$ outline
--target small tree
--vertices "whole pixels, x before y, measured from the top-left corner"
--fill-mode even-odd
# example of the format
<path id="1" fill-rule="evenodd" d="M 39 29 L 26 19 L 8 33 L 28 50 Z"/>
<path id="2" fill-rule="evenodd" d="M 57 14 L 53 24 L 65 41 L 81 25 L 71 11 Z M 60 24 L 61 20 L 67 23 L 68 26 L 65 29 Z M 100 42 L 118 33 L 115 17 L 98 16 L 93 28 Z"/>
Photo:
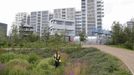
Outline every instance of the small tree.
<path id="1" fill-rule="evenodd" d="M 45 41 L 47 47 L 48 44 L 48 41 L 50 37 L 50 31 L 51 27 L 47 26 L 46 26 L 43 33 L 42 39 Z"/>
<path id="2" fill-rule="evenodd" d="M 80 45 L 82 45 L 82 44 L 86 39 L 86 37 L 84 33 L 82 32 L 79 34 L 80 38 Z"/>
<path id="3" fill-rule="evenodd" d="M 1 27 L 0 29 L 0 47 L 2 47 L 6 45 L 7 45 L 7 38 L 5 34 L 4 35 L 4 31 Z"/>
<path id="4" fill-rule="evenodd" d="M 19 42 L 20 41 L 19 38 L 19 33 L 18 29 L 16 25 L 12 25 L 12 29 L 10 35 L 10 41 L 11 41 L 10 43 L 12 46 L 16 46 Z"/>
<path id="5" fill-rule="evenodd" d="M 125 36 L 124 31 L 124 29 L 122 25 L 118 22 L 114 22 L 112 28 L 112 40 L 113 44 L 122 44 L 126 42 L 125 39 L 124 34 Z"/>

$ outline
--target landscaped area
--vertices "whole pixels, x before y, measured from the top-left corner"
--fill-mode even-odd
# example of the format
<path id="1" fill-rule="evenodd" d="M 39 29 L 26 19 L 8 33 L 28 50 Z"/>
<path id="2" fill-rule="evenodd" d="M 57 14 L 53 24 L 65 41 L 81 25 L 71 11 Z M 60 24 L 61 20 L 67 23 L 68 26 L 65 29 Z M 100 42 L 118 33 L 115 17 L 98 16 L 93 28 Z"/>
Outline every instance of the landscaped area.
<path id="1" fill-rule="evenodd" d="M 47 48 L 49 49 L 30 49 L 26 50 L 22 49 L 20 50 L 16 50 L 6 51 L 0 50 L 0 75 L 132 75 L 128 70 L 126 66 L 119 60 L 112 56 L 104 53 L 100 51 L 95 48 L 65 48 L 59 49 L 61 57 L 61 61 L 62 61 L 59 67 L 57 68 L 54 67 L 54 61 L 53 56 L 55 52 L 55 50 L 53 49 Z"/>

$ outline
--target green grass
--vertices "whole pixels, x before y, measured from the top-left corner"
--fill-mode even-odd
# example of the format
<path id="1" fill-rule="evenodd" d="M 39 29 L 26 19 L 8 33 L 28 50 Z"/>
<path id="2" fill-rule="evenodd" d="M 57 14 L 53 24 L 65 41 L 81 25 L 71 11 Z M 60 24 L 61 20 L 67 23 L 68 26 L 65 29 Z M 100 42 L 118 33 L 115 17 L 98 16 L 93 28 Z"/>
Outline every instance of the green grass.
<path id="1" fill-rule="evenodd" d="M 7 52 L 2 52 L 0 56 L 0 60 L 1 64 L 4 64 L 5 66 L 6 67 L 1 70 L 0 71 L 0 75 L 1 75 L 2 72 L 2 75 L 64 75 L 70 73 L 71 70 L 75 75 L 132 75 L 124 65 L 121 61 L 110 55 L 104 53 L 95 48 L 64 48 L 64 50 L 61 50 L 62 63 L 61 66 L 56 69 L 55 68 L 53 65 L 54 64 L 53 55 L 55 52 L 54 50 L 50 49 L 40 49 L 22 50 L 15 50 Z"/>
<path id="2" fill-rule="evenodd" d="M 124 68 L 124 65 L 121 61 L 110 55 L 104 53 L 94 48 L 88 48 L 90 49 L 85 49 L 79 50 L 72 52 L 70 50 L 70 60 L 73 60 L 74 61 L 78 59 L 82 61 L 85 61 L 86 63 L 85 73 L 83 74 L 79 74 L 82 75 L 132 75 L 126 68 L 125 66 Z"/>
<path id="3" fill-rule="evenodd" d="M 132 49 L 127 48 L 125 45 L 107 45 L 109 46 L 119 48 L 121 48 L 129 50 L 134 50 Z"/>

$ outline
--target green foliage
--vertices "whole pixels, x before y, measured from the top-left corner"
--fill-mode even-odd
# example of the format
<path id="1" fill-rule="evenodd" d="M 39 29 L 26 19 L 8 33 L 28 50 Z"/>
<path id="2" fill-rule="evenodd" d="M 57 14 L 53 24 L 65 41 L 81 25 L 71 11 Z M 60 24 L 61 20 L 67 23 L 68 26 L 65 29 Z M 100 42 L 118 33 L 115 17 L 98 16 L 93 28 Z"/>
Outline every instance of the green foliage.
<path id="1" fill-rule="evenodd" d="M 34 53 L 31 53 L 30 55 L 29 53 L 28 62 L 32 64 L 38 63 L 36 62 L 39 61 L 40 57 Z"/>
<path id="2" fill-rule="evenodd" d="M 7 39 L 7 38 L 3 31 L 1 31 L 2 29 L 0 27 L 0 49 L 2 47 L 6 47 L 8 42 Z"/>
<path id="3" fill-rule="evenodd" d="M 127 27 L 122 26 L 119 22 L 115 22 L 113 23 L 112 32 L 112 44 L 117 45 L 123 45 L 127 48 L 130 49 L 134 49 L 134 26 L 132 29 Z"/>
<path id="4" fill-rule="evenodd" d="M 72 65 L 73 66 L 69 68 L 69 70 L 73 69 L 73 71 L 79 71 L 79 68 L 81 69 L 80 74 L 76 74 L 79 75 L 116 75 L 131 75 L 129 71 L 124 68 L 124 65 L 119 60 L 114 57 L 110 55 L 108 55 L 102 52 L 95 48 L 63 48 L 65 49 L 61 50 L 61 59 L 65 57 L 65 60 L 61 63 L 59 67 L 57 68 L 54 67 L 54 60 L 52 56 L 53 56 L 54 52 L 54 50 L 48 49 L 41 49 L 23 50 L 17 50 L 11 51 L 8 53 L 4 53 L 0 55 L 0 62 L 2 62 L 5 66 L 3 67 L 5 67 L 2 71 L 2 73 L 0 69 L 0 74 L 5 75 L 64 75 L 65 73 L 65 69 L 69 66 L 68 64 Z M 75 65 L 78 64 L 81 63 L 81 65 L 77 66 Z M 79 67 L 80 66 L 81 66 L 83 67 Z"/>
<path id="5" fill-rule="evenodd" d="M 84 33 L 82 31 L 79 35 L 80 37 L 80 41 L 85 41 L 86 39 L 86 37 Z"/>
<path id="6" fill-rule="evenodd" d="M 88 49 L 84 49 L 76 51 L 73 51 L 69 52 L 71 59 L 68 60 L 72 63 L 71 61 L 74 60 L 72 61 L 76 61 L 78 59 L 82 61 L 84 61 L 88 64 L 86 64 L 86 68 L 84 68 L 84 75 L 131 75 L 131 73 L 125 69 L 121 67 L 124 65 L 119 61 L 119 60 L 112 56 L 106 54 L 102 52 L 101 52 L 95 48 L 92 48 Z"/>
<path id="7" fill-rule="evenodd" d="M 15 58 L 16 56 L 16 54 L 12 53 L 3 53 L 5 54 L 1 54 L 0 57 L 0 61 L 1 63 L 5 63 Z"/>
<path id="8" fill-rule="evenodd" d="M 86 40 L 86 35 L 82 32 L 79 34 L 80 38 L 80 46 L 82 43 L 83 42 Z"/>
<path id="9" fill-rule="evenodd" d="M 66 34 L 56 34 L 52 36 L 53 35 L 50 35 L 49 29 L 51 28 L 47 27 L 46 28 L 44 31 L 44 33 L 42 37 L 41 37 L 36 33 L 30 33 L 26 36 L 24 38 L 22 30 L 20 33 L 18 27 L 15 25 L 13 25 L 11 29 L 12 29 L 9 37 L 7 37 L 3 35 L 0 33 L 1 34 L 0 39 L 0 47 L 3 48 L 3 47 L 6 48 L 57 48 L 66 47 L 64 46 L 70 47 L 71 45 L 71 47 L 75 45 L 76 46 L 78 45 L 72 44 L 70 44 L 67 40 L 66 42 L 65 35 Z"/>
<path id="10" fill-rule="evenodd" d="M 48 70 L 53 70 L 54 68 L 53 63 L 51 58 L 46 58 L 48 59 L 44 59 L 39 62 L 37 66 L 37 69 Z"/>
<path id="11" fill-rule="evenodd" d="M 39 62 L 35 70 L 39 73 L 37 74 L 44 75 L 63 75 L 64 71 L 64 70 L 63 66 L 58 67 L 60 68 L 55 69 L 54 64 L 54 59 L 50 58 L 46 58 L 48 59 L 44 59 Z"/>
<path id="12" fill-rule="evenodd" d="M 125 39 L 123 30 L 123 26 L 118 22 L 114 22 L 113 24 L 112 31 L 112 38 L 113 44 L 120 44 L 125 43 Z"/>
<path id="13" fill-rule="evenodd" d="M 12 59 L 14 60 L 10 60 L 7 64 L 5 71 L 5 75 L 29 75 L 29 71 L 27 70 L 29 70 L 31 66 L 30 65 L 26 60 L 20 59 Z"/>

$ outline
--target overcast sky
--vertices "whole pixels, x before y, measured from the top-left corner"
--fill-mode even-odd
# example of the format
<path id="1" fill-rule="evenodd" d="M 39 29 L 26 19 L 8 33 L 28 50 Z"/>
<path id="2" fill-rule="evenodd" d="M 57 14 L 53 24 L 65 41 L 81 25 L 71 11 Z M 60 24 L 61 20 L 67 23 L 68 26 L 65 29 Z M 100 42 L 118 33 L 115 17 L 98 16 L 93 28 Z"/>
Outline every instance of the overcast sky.
<path id="1" fill-rule="evenodd" d="M 0 22 L 3 22 L 8 24 L 10 26 L 8 27 L 9 29 L 11 25 L 15 18 L 15 14 L 19 12 L 29 12 L 33 11 L 48 10 L 52 11 L 52 9 L 61 8 L 66 8 L 73 7 L 77 9 L 78 10 L 82 9 L 81 8 L 81 0 L 0 0 Z M 105 16 L 103 20 L 103 29 L 110 29 L 113 21 L 121 21 L 119 22 L 124 23 L 134 17 L 134 0 L 104 0 L 104 11 L 105 15 L 103 16 Z"/>

